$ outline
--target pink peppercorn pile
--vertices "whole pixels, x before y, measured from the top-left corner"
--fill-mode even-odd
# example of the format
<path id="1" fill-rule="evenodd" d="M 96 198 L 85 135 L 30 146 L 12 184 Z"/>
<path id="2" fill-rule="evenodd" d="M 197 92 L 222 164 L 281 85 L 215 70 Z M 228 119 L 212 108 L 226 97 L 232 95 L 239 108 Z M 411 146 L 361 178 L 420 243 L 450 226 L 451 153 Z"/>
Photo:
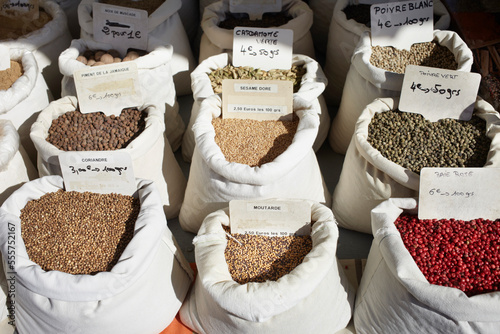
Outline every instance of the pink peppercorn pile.
<path id="1" fill-rule="evenodd" d="M 500 220 L 477 219 L 469 221 L 446 219 L 419 220 L 416 215 L 403 214 L 394 222 L 400 233 L 405 246 L 430 284 L 458 288 L 470 296 L 500 290 Z"/>

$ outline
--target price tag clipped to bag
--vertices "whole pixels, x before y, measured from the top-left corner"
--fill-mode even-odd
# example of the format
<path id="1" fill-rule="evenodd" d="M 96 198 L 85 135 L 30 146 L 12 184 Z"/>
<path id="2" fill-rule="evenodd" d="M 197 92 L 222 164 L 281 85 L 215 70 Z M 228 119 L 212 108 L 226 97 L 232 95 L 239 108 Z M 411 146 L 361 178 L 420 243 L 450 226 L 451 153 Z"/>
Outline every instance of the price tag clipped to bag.
<path id="1" fill-rule="evenodd" d="M 60 153 L 58 157 L 66 191 L 91 192 L 104 194 L 115 193 L 126 195 L 133 195 L 137 189 L 134 176 L 132 162 L 130 155 L 126 152 L 122 151 L 73 151 Z"/>
<path id="2" fill-rule="evenodd" d="M 288 80 L 252 80 L 224 79 L 222 82 L 222 119 L 231 118 L 261 120 L 272 120 L 291 121 L 293 118 L 293 82 Z"/>
<path id="3" fill-rule="evenodd" d="M 419 219 L 451 219 L 470 220 L 480 218 L 495 220 L 500 218 L 500 207 L 498 204 L 500 200 L 500 168 L 422 168 L 420 176 L 420 180 L 418 214 Z"/>
<path id="4" fill-rule="evenodd" d="M 472 116 L 478 92 L 481 79 L 481 75 L 477 73 L 450 70 L 412 65 L 408 65 L 406 69 L 404 76 L 399 105 L 400 111 L 412 112 L 421 114 L 428 120 L 433 122 L 441 119 L 448 118 L 466 121 L 470 120 Z"/>
<path id="5" fill-rule="evenodd" d="M 0 15 L 5 16 L 11 18 L 22 16 L 27 19 L 34 20 L 39 18 L 39 0 L 0 0 Z"/>
<path id="6" fill-rule="evenodd" d="M 279 69 L 290 69 L 292 65 L 293 37 L 293 30 L 289 29 L 263 28 L 235 27 L 233 34 L 233 65 L 237 67 L 242 66 L 248 66 L 264 70 Z"/>
<path id="7" fill-rule="evenodd" d="M 2 71 L 6 70 L 10 68 L 10 51 L 8 47 L 4 45 L 0 45 L 0 71 Z"/>
<path id="8" fill-rule="evenodd" d="M 282 9 L 282 0 L 229 0 L 229 11 L 232 13 L 247 13 L 250 20 L 261 20 L 264 13 L 273 12 L 280 12 Z"/>
<path id="9" fill-rule="evenodd" d="M 142 10 L 112 5 L 102 4 L 98 2 L 93 2 L 93 25 L 94 39 L 97 41 L 110 44 L 124 56 L 129 48 L 133 48 L 143 50 L 147 50 L 148 40 L 148 14 L 146 10 Z"/>
<path id="10" fill-rule="evenodd" d="M 124 108 L 141 106 L 143 103 L 142 96 L 138 79 L 138 72 L 137 65 L 133 62 L 117 63 L 85 68 L 78 70 L 73 73 L 79 106 L 80 113 L 88 113 L 101 111 L 108 116 L 113 115 L 119 115 Z"/>
<path id="11" fill-rule="evenodd" d="M 243 234 L 269 236 L 282 236 L 305 235 L 310 235 L 311 231 L 311 204 L 304 200 L 231 200 L 229 203 L 230 226 L 231 234 Z"/>
<path id="12" fill-rule="evenodd" d="M 412 44 L 426 42 L 430 42 L 433 38 L 433 0 L 409 0 L 404 1 L 373 4 L 370 8 L 372 46 L 392 46 L 398 49 L 404 49 L 409 50 Z"/>

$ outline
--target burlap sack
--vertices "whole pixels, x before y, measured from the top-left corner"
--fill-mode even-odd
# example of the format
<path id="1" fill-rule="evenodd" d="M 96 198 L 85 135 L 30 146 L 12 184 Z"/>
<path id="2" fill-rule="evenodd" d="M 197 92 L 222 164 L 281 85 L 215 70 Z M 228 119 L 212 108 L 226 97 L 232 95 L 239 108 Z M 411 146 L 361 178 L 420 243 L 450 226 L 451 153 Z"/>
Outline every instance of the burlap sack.
<path id="1" fill-rule="evenodd" d="M 313 246 L 312 250 L 296 268 L 276 281 L 240 284 L 233 281 L 228 269 L 224 254 L 227 242 L 225 233 L 222 225 L 231 225 L 227 209 L 217 211 L 207 216 L 194 240 L 197 274 L 194 285 L 180 310 L 181 321 L 197 333 L 333 333 L 347 326 L 351 315 L 352 298 L 353 292 L 342 269 L 338 264 L 336 253 L 338 237 L 338 229 L 331 211 L 318 203 L 312 203 L 311 218 L 314 223 L 311 235 Z"/>
<path id="2" fill-rule="evenodd" d="M 354 52 L 343 90 L 342 99 L 339 108 L 330 128 L 329 139 L 330 145 L 335 152 L 345 154 L 354 131 L 356 120 L 367 105 L 377 98 L 396 97 L 400 96 L 404 74 L 392 72 L 373 66 L 370 62 L 372 51 L 370 32 L 364 32 Z M 458 64 L 458 71 L 470 72 L 473 62 L 472 51 L 456 32 L 435 30 L 433 34 L 433 40 L 446 47 L 453 53 Z"/>
<path id="3" fill-rule="evenodd" d="M 47 176 L 27 183 L 8 198 L 0 209 L 0 248 L 3 254 L 4 269 L 7 259 L 9 241 L 8 232 L 14 230 L 16 246 L 14 269 L 15 274 L 6 273 L 7 277 L 14 276 L 15 286 L 15 319 L 17 331 L 21 333 L 128 333 L 132 334 L 143 333 L 157 334 L 164 330 L 173 320 L 181 306 L 192 280 L 192 272 L 168 227 L 162 207 L 162 201 L 153 181 L 137 179 L 138 197 L 141 203 L 140 211 L 135 225 L 134 236 L 123 252 L 120 258 L 110 271 L 91 275 L 73 275 L 58 271 L 44 271 L 40 266 L 29 259 L 21 233 L 20 211 L 28 201 L 37 199 L 47 193 L 63 189 L 63 179 L 59 176 Z"/>
<path id="4" fill-rule="evenodd" d="M 131 155 L 135 177 L 153 180 L 159 191 L 167 219 L 176 217 L 179 212 L 186 185 L 186 180 L 164 135 L 165 126 L 162 112 L 154 104 L 138 106 L 138 110 L 146 110 L 147 114 L 145 130 L 125 148 L 119 149 Z M 58 156 L 62 151 L 46 140 L 52 120 L 67 112 L 77 110 L 77 98 L 72 96 L 68 96 L 53 102 L 41 112 L 31 129 L 30 135 L 38 152 L 38 170 L 40 177 L 50 175 L 61 175 Z"/>
<path id="5" fill-rule="evenodd" d="M 390 198 L 401 197 L 414 197 L 418 196 L 420 176 L 412 171 L 397 164 L 382 156 L 380 152 L 372 147 L 367 140 L 369 124 L 376 113 L 397 109 L 400 100 L 396 98 L 385 98 L 375 100 L 367 106 L 359 118 L 350 144 L 346 154 L 338 182 L 333 193 L 332 210 L 340 226 L 365 233 L 371 233 L 370 218 L 370 213 L 372 209 L 382 202 Z M 492 139 L 487 162 L 484 167 L 500 167 L 500 117 L 490 104 L 478 97 L 475 107 L 475 114 L 486 121 L 487 136 Z"/>
<path id="6" fill-rule="evenodd" d="M 293 95 L 294 103 L 294 108 L 301 109 L 307 104 L 311 104 L 313 109 L 320 115 L 320 124 L 318 134 L 313 146 L 315 152 L 319 149 L 328 135 L 328 131 L 330 126 L 330 118 L 326 104 L 322 93 L 327 83 L 326 79 L 319 64 L 313 59 L 304 55 L 294 55 L 292 59 L 292 65 L 301 65 L 305 67 L 307 72 L 303 77 L 301 82 L 300 89 Z M 190 119 L 182 140 L 182 153 L 184 161 L 191 161 L 195 143 L 192 127 L 195 122 L 198 115 L 201 103 L 207 97 L 215 94 L 210 81 L 209 75 L 212 71 L 226 66 L 232 63 L 232 53 L 223 53 L 208 58 L 201 62 L 191 74 L 191 78 L 194 101 L 191 110 Z"/>

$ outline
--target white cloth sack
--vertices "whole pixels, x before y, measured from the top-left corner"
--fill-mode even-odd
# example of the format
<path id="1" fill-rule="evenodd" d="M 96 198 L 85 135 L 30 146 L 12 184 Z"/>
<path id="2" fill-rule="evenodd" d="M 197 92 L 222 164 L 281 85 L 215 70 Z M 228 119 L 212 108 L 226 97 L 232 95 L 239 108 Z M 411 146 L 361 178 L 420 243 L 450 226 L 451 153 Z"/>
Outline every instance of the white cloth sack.
<path id="1" fill-rule="evenodd" d="M 311 27 L 311 33 L 313 40 L 315 49 L 317 56 L 321 55 L 323 60 L 325 56 L 327 47 L 330 24 L 332 20 L 333 12 L 335 5 L 338 0 L 309 0 L 308 3 L 309 7 L 313 10 L 313 23 Z"/>
<path id="2" fill-rule="evenodd" d="M 377 206 L 372 212 L 372 224 L 374 239 L 356 297 L 354 320 L 356 332 L 360 334 L 449 333 L 471 333 L 492 334 L 500 332 L 500 318 L 498 312 L 500 308 L 500 293 L 494 292 L 469 297 L 459 289 L 430 284 L 420 270 L 406 248 L 394 223 L 402 212 L 417 213 L 417 200 L 412 198 L 392 198 Z"/>
<path id="3" fill-rule="evenodd" d="M 353 137 L 346 154 L 338 182 L 333 193 L 332 204 L 332 210 L 340 226 L 349 229 L 371 234 L 370 213 L 372 209 L 385 200 L 396 197 L 414 197 L 418 196 L 420 176 L 412 171 L 397 164 L 382 156 L 380 152 L 372 147 L 367 140 L 369 124 L 376 113 L 397 109 L 399 102 L 399 98 L 383 98 L 374 101 L 366 107 L 358 120 Z M 500 117 L 490 104 L 478 97 L 475 107 L 475 114 L 486 121 L 487 136 L 492 140 L 487 161 L 484 167 L 500 167 Z"/>
<path id="4" fill-rule="evenodd" d="M 73 39 L 79 38 L 80 34 L 80 27 L 78 21 L 78 16 L 77 12 L 79 4 L 80 4 L 81 0 L 56 0 L 56 1 L 66 14 L 68 26 L 71 35 Z"/>
<path id="5" fill-rule="evenodd" d="M 13 194 L 0 208 L 0 248 L 3 254 L 8 254 L 8 224 L 13 224 L 16 233 L 15 280 L 15 296 L 16 328 L 21 333 L 132 333 L 145 333 L 158 334 L 171 323 L 181 306 L 192 280 L 192 272 L 167 225 L 158 191 L 150 180 L 137 179 L 138 197 L 142 203 L 135 227 L 134 236 L 111 271 L 99 273 L 95 275 L 73 275 L 58 271 L 45 271 L 38 265 L 29 259 L 21 234 L 20 212 L 28 201 L 37 199 L 47 193 L 63 189 L 63 179 L 59 176 L 48 176 L 27 183 Z"/>
<path id="6" fill-rule="evenodd" d="M 154 104 L 138 107 L 139 110 L 147 110 L 145 130 L 124 148 L 120 149 L 131 156 L 134 174 L 138 178 L 151 179 L 159 190 L 167 219 L 176 217 L 179 212 L 186 185 L 186 179 L 169 145 L 164 136 L 165 127 L 162 113 Z M 52 121 L 67 112 L 77 110 L 77 98 L 72 96 L 67 96 L 53 102 L 41 112 L 31 129 L 30 135 L 38 152 L 38 170 L 40 177 L 50 175 L 61 175 L 58 156 L 62 151 L 57 148 L 46 140 Z"/>
<path id="7" fill-rule="evenodd" d="M 331 211 L 326 207 L 317 203 L 312 203 L 311 214 L 313 225 L 311 235 L 313 248 L 300 264 L 289 273 L 276 281 L 268 281 L 261 283 L 252 282 L 241 285 L 233 280 L 228 269 L 224 253 L 227 243 L 226 234 L 221 225 L 230 225 L 229 209 L 219 210 L 207 216 L 193 241 L 197 266 L 197 275 L 194 285 L 180 310 L 181 321 L 197 333 L 333 333 L 346 327 L 350 320 L 353 301 L 353 290 L 347 282 L 347 278 L 336 258 L 338 235 L 338 229 Z"/>
<path id="8" fill-rule="evenodd" d="M 64 12 L 61 8 L 55 1 L 47 0 L 40 0 L 38 5 L 42 8 L 53 18 L 40 29 L 16 39 L 11 39 L 0 41 L 0 44 L 8 47 L 12 49 L 25 49 L 33 52 L 38 65 L 38 69 L 43 75 L 52 95 L 56 98 L 60 96 L 61 84 L 62 76 L 58 68 L 58 58 L 60 53 L 68 47 L 72 39 L 67 24 L 67 18 Z"/>
<path id="9" fill-rule="evenodd" d="M 354 52 L 351 65 L 347 75 L 339 108 L 330 128 L 329 143 L 334 151 L 341 154 L 345 154 L 354 131 L 356 121 L 365 107 L 376 98 L 395 97 L 400 97 L 404 75 L 382 69 L 372 65 L 370 61 L 372 50 L 370 33 L 365 31 Z M 473 53 L 456 32 L 434 30 L 432 39 L 440 45 L 446 47 L 453 53 L 458 64 L 458 71 L 470 72 L 473 64 Z"/>
<path id="10" fill-rule="evenodd" d="M 5 119 L 10 120 L 18 132 L 21 139 L 21 145 L 26 151 L 31 161 L 32 165 L 36 164 L 37 154 L 36 150 L 29 136 L 31 126 L 34 121 L 41 110 L 48 106 L 51 97 L 48 91 L 48 87 L 38 68 L 34 55 L 31 51 L 19 49 L 10 49 L 10 59 L 16 61 L 20 61 L 23 69 L 23 75 L 18 79 L 14 83 L 8 90 L 0 90 L 0 119 Z"/>
<path id="11" fill-rule="evenodd" d="M 312 148 L 319 126 L 319 116 L 314 110 L 306 109 L 294 111 L 300 119 L 298 128 L 291 145 L 273 161 L 258 167 L 251 167 L 245 164 L 231 163 L 226 160 L 221 150 L 215 141 L 215 131 L 211 123 L 213 118 L 221 116 L 221 98 L 217 95 L 212 95 L 202 102 L 199 114 L 193 127 L 196 144 L 190 169 L 189 178 L 179 216 L 180 225 L 186 231 L 196 233 L 205 217 L 210 213 L 227 206 L 230 200 L 234 199 L 265 198 L 295 198 L 311 200 L 326 204 L 331 203 L 331 196 L 322 177 L 316 156 Z"/>
<path id="12" fill-rule="evenodd" d="M 304 55 L 294 55 L 292 59 L 292 65 L 301 65 L 305 67 L 307 72 L 303 76 L 299 91 L 293 94 L 294 106 L 300 109 L 306 104 L 311 104 L 313 109 L 320 115 L 320 123 L 318 135 L 312 148 L 316 151 L 319 149 L 327 137 L 329 128 L 331 123 L 327 107 L 322 92 L 324 91 L 327 81 L 319 64 L 313 59 Z M 207 97 L 215 94 L 211 85 L 210 79 L 208 75 L 214 70 L 225 67 L 227 65 L 232 64 L 232 53 L 223 53 L 208 58 L 201 62 L 191 74 L 191 81 L 194 101 L 191 110 L 190 119 L 182 140 L 182 153 L 184 161 L 191 161 L 195 143 L 192 127 L 199 113 L 201 102 Z"/>
<path id="13" fill-rule="evenodd" d="M 170 63 L 172 58 L 173 50 L 171 45 L 166 45 L 155 38 L 149 38 L 148 43 L 147 54 L 132 61 L 137 65 L 138 71 L 138 76 L 142 99 L 146 102 L 151 102 L 157 105 L 161 109 L 164 105 L 166 131 L 165 132 L 173 151 L 176 151 L 180 146 L 185 127 L 184 123 L 179 113 L 179 106 L 177 102 L 176 93 Z M 61 53 L 59 57 L 59 67 L 63 76 L 61 96 L 77 96 L 76 91 L 73 74 L 77 70 L 90 67 L 77 60 L 77 57 L 87 50 L 107 50 L 112 49 L 111 45 L 90 40 L 80 39 L 72 41 L 70 47 Z"/>
<path id="14" fill-rule="evenodd" d="M 148 17 L 148 37 L 153 37 L 161 41 L 166 45 L 172 45 L 174 52 L 171 58 L 171 66 L 176 92 L 179 96 L 184 95 L 191 94 L 189 73 L 195 68 L 195 60 L 191 50 L 189 40 L 181 20 L 178 12 L 182 5 L 182 0 L 170 0 L 165 2 Z M 93 3 L 98 0 L 82 0 L 78 8 L 78 18 L 81 30 L 81 38 L 86 39 L 93 39 L 93 22 L 92 11 Z"/>
<path id="15" fill-rule="evenodd" d="M 337 0 L 333 11 L 330 15 L 328 38 L 325 42 L 326 48 L 325 73 L 329 81 L 329 85 L 325 91 L 327 94 L 326 99 L 328 104 L 338 106 L 341 100 L 344 84 L 351 62 L 351 58 L 356 47 L 363 33 L 372 30 L 366 26 L 352 19 L 348 20 L 344 12 L 345 8 L 351 5 L 357 4 L 357 0 Z M 451 18 L 449 13 L 443 3 L 439 0 L 433 0 L 433 7 L 434 15 L 438 17 L 438 20 L 434 22 L 434 29 L 443 30 L 449 29 Z"/>
<path id="16" fill-rule="evenodd" d="M 233 37 L 234 29 L 223 29 L 218 26 L 220 22 L 224 20 L 227 12 L 229 12 L 229 1 L 218 1 L 205 7 L 200 25 L 203 31 L 201 38 L 199 56 L 199 63 L 212 56 L 218 54 L 232 51 L 233 47 Z M 282 10 L 294 18 L 287 23 L 276 28 L 283 29 L 289 29 L 293 30 L 293 54 L 303 54 L 315 59 L 314 45 L 310 31 L 313 21 L 313 12 L 306 3 L 300 0 L 282 0 Z"/>

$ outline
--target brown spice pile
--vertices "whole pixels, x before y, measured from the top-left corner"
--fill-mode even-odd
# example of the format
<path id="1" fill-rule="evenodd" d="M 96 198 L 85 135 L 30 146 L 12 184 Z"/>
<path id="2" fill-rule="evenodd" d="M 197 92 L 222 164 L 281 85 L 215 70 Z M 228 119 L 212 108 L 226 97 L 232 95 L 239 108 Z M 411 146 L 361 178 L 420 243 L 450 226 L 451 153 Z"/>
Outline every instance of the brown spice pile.
<path id="1" fill-rule="evenodd" d="M 235 234 L 231 234 L 233 238 L 227 237 L 227 245 L 225 251 L 225 256 L 229 271 L 234 281 L 240 284 L 245 284 L 249 282 L 256 282 L 275 281 L 289 273 L 302 262 L 305 257 L 312 249 L 312 240 L 310 236 L 293 236 L 275 237 Z M 229 227 L 223 226 L 224 229 L 228 234 L 230 231 Z"/>
<path id="2" fill-rule="evenodd" d="M 116 194 L 101 194 L 86 192 L 85 193 L 60 191 L 45 194 L 40 199 L 29 201 L 21 211 L 21 232 L 29 258 L 47 271 L 56 270 L 72 274 L 93 274 L 105 271 L 110 271 L 116 263 L 133 236 L 135 224 L 140 208 L 140 201 L 134 197 Z"/>
<path id="3" fill-rule="evenodd" d="M 142 10 L 146 10 L 148 12 L 148 16 L 150 15 L 166 1 L 164 0 L 151 0 L 145 1 L 123 0 L 101 0 L 100 3 L 119 6 L 125 7 Z"/>
<path id="4" fill-rule="evenodd" d="M 23 70 L 22 65 L 20 62 L 11 60 L 10 63 L 10 68 L 3 71 L 0 71 L 0 90 L 6 90 L 10 88 L 14 83 L 16 80 L 20 78 L 23 74 Z"/>
<path id="5" fill-rule="evenodd" d="M 215 142 L 220 148 L 227 161 L 246 164 L 252 167 L 259 166 L 272 161 L 286 150 L 291 144 L 298 127 L 298 119 L 291 121 L 261 121 L 242 119 L 223 119 L 219 117 L 212 120 L 212 124 L 215 130 Z"/>
<path id="6" fill-rule="evenodd" d="M 225 13 L 225 19 L 219 23 L 219 27 L 225 29 L 231 30 L 238 26 L 243 27 L 265 28 L 274 27 L 279 27 L 284 25 L 294 18 L 285 12 L 269 13 L 264 13 L 261 20 L 250 20 L 247 13 L 233 13 L 227 12 L 229 13 Z"/>
<path id="7" fill-rule="evenodd" d="M 12 39 L 16 39 L 23 36 L 35 31 L 43 27 L 52 20 L 52 17 L 41 8 L 40 7 L 39 18 L 35 20 L 28 19 L 24 17 L 18 17 L 14 18 L 8 17 L 1 17 L 0 22 L 0 40 Z"/>

